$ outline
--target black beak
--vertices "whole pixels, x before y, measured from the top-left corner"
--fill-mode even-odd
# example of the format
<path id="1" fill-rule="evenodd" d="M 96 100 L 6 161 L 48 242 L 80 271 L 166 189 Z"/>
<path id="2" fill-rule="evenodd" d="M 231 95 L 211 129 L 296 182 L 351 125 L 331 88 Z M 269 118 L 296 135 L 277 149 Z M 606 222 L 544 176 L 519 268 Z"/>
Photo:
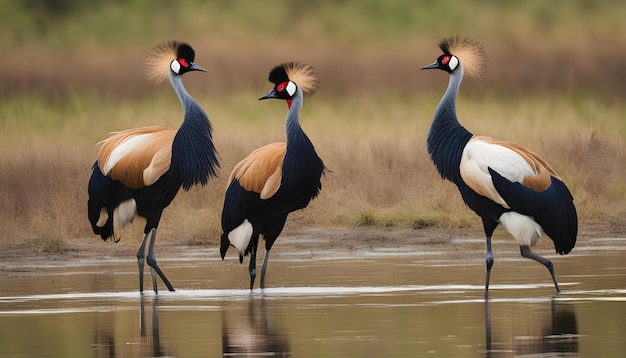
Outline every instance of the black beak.
<path id="1" fill-rule="evenodd" d="M 273 88 L 263 96 L 258 99 L 261 100 L 273 98 L 278 98 L 277 94 L 274 88 Z"/>
<path id="2" fill-rule="evenodd" d="M 421 68 L 422 70 L 427 69 L 435 69 L 439 68 L 439 63 L 436 61 L 428 65 Z"/>
<path id="3" fill-rule="evenodd" d="M 208 71 L 196 65 L 195 63 L 191 62 L 190 62 L 188 71 L 199 71 L 206 72 Z"/>

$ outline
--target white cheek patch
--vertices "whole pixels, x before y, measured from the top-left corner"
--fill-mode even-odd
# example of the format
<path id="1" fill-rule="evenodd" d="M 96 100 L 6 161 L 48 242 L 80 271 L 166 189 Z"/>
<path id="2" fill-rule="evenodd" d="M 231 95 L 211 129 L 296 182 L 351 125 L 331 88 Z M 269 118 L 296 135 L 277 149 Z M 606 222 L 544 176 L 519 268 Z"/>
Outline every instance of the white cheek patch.
<path id="1" fill-rule="evenodd" d="M 180 73 L 180 69 L 181 65 L 180 64 L 177 60 L 173 60 L 170 65 L 171 70 L 175 73 L 178 74 Z"/>
<path id="2" fill-rule="evenodd" d="M 458 65 L 459 61 L 457 57 L 456 56 L 452 56 L 449 61 L 449 62 L 448 66 L 453 72 Z"/>
<path id="3" fill-rule="evenodd" d="M 296 90 L 296 84 L 290 81 L 289 82 L 286 87 L 286 90 L 289 95 L 289 96 L 293 96 L 295 94 Z"/>

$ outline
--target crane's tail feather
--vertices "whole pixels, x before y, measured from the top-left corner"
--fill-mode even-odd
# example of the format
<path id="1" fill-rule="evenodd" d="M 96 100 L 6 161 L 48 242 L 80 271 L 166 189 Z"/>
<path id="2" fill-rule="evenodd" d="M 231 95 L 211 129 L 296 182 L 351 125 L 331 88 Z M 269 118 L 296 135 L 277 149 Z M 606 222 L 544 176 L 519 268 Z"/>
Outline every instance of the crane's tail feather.
<path id="1" fill-rule="evenodd" d="M 575 246 L 578 228 L 577 213 L 573 201 L 573 197 L 564 183 L 557 178 L 551 176 L 551 184 L 546 190 L 538 192 L 528 188 L 519 183 L 513 183 L 490 168 L 488 168 L 491 175 L 493 184 L 500 195 L 514 211 L 533 217 L 554 243 L 556 252 L 560 254 L 568 254 Z"/>
<path id="2" fill-rule="evenodd" d="M 94 234 L 99 235 L 105 241 L 113 235 L 113 218 L 106 206 L 106 194 L 111 184 L 111 179 L 102 173 L 96 160 L 92 168 L 92 174 L 88 186 L 88 193 L 89 197 L 88 202 L 88 217 L 91 224 Z"/>
<path id="3" fill-rule="evenodd" d="M 120 241 L 123 227 L 132 222 L 136 212 L 136 201 L 130 197 L 130 193 L 128 188 L 124 188 L 122 184 L 103 174 L 99 167 L 97 160 L 92 167 L 92 174 L 88 186 L 88 217 L 92 227 L 94 234 L 98 235 L 105 241 L 112 237 L 115 242 Z"/>
<path id="4" fill-rule="evenodd" d="M 228 233 L 222 233 L 221 238 L 220 249 L 220 253 L 222 260 L 224 259 L 227 252 L 230 246 L 230 242 L 228 239 Z"/>

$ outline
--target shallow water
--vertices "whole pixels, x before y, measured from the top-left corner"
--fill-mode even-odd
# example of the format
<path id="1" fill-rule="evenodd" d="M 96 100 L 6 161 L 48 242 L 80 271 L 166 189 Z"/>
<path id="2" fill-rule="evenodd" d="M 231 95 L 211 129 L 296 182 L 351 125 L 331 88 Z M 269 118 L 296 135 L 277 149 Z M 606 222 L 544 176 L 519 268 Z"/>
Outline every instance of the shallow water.
<path id="1" fill-rule="evenodd" d="M 476 242 L 461 240 L 417 250 L 403 248 L 346 251 L 342 253 L 291 249 L 279 241 L 272 252 L 265 289 L 248 290 L 247 259 L 242 266 L 233 254 L 222 263 L 216 250 L 191 248 L 178 257 L 169 257 L 160 251 L 159 263 L 174 285 L 176 292 L 137 292 L 136 262 L 132 257 L 117 260 L 57 262 L 10 267 L 0 262 L 0 357 L 70 357 L 209 356 L 378 357 L 514 357 L 580 356 L 585 357 L 626 357 L 626 238 L 586 239 L 568 256 L 548 255 L 550 248 L 546 245 L 537 251 L 554 262 L 562 293 L 556 296 L 548 273 L 540 264 L 519 257 L 515 244 L 505 238 L 494 241 L 495 262 L 489 299 L 484 299 L 484 250 Z M 150 287 L 149 273 L 145 283 Z"/>

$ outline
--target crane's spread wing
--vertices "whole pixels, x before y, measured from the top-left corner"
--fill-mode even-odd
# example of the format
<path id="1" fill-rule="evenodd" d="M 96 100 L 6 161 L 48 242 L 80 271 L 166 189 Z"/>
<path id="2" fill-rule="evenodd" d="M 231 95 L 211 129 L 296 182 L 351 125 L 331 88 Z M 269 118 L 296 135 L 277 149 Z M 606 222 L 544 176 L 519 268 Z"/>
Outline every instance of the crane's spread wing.
<path id="1" fill-rule="evenodd" d="M 466 145 L 463 151 L 460 166 L 461 177 L 468 186 L 477 193 L 489 198 L 495 202 L 506 207 L 511 207 L 501 195 L 493 183 L 489 168 L 513 183 L 519 183 L 525 187 L 537 192 L 543 191 L 550 186 L 552 176 L 558 178 L 556 172 L 541 158 L 535 153 L 515 143 L 500 141 L 484 136 L 478 136 L 472 138 Z"/>
<path id="2" fill-rule="evenodd" d="M 109 137 L 101 142 L 102 146 L 99 152 L 98 159 L 99 167 L 103 174 L 120 181 L 129 188 L 139 188 L 150 185 L 157 181 L 170 167 L 172 152 L 172 143 L 177 131 L 173 129 L 159 126 L 149 126 L 112 133 Z"/>
<path id="3" fill-rule="evenodd" d="M 280 186 L 282 178 L 282 164 L 286 150 L 286 143 L 280 142 L 270 144 L 257 149 L 236 165 L 232 172 L 228 181 L 229 185 L 236 178 L 245 190 L 259 193 L 261 199 L 269 199 L 277 192 Z"/>

